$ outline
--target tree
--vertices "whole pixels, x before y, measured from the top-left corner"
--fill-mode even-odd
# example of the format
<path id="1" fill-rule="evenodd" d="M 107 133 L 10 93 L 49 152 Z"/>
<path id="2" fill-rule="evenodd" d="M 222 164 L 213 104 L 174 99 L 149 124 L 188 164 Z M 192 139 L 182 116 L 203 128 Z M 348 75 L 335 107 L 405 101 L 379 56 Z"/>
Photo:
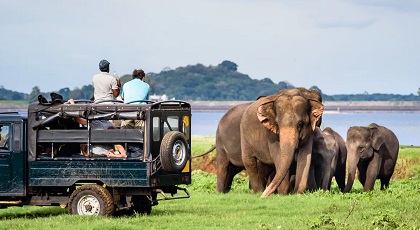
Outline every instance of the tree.
<path id="1" fill-rule="evenodd" d="M 69 99 L 69 96 L 70 90 L 67 86 L 66 88 L 63 88 L 58 91 L 59 94 L 63 96 L 64 99 Z"/>
<path id="2" fill-rule="evenodd" d="M 83 98 L 80 99 L 91 99 L 93 96 L 94 90 L 93 85 L 89 84 L 90 85 L 86 85 L 82 86 L 81 90 L 83 95 Z"/>
<path id="3" fill-rule="evenodd" d="M 420 96 L 420 87 L 418 90 L 418 96 Z"/>
<path id="4" fill-rule="evenodd" d="M 279 89 L 284 89 L 293 88 L 295 87 L 291 84 L 285 81 L 282 81 L 278 83 L 279 87 Z"/>
<path id="5" fill-rule="evenodd" d="M 322 94 L 321 88 L 320 90 L 317 86 L 313 86 L 308 89 L 310 90 L 314 90 L 318 91 Z"/>
<path id="6" fill-rule="evenodd" d="M 237 71 L 238 65 L 236 63 L 226 60 L 224 61 L 220 64 L 218 65 L 232 71 Z"/>
<path id="7" fill-rule="evenodd" d="M 83 94 L 82 90 L 76 87 L 76 88 L 69 93 L 69 98 L 78 99 L 85 99 L 83 98 Z"/>
<path id="8" fill-rule="evenodd" d="M 259 81 L 263 83 L 274 84 L 272 80 L 268 78 L 263 78 L 265 79 L 262 79 Z"/>
<path id="9" fill-rule="evenodd" d="M 38 97 L 41 93 L 40 88 L 38 86 L 34 86 L 36 87 L 33 87 L 28 99 L 29 103 L 30 103 L 34 102 L 38 100 Z"/>

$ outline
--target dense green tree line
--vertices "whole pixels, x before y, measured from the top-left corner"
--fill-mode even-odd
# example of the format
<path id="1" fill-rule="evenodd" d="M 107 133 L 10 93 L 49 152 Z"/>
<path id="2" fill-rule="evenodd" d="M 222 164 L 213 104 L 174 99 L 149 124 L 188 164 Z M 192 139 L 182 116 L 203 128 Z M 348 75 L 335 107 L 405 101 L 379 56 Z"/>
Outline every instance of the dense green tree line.
<path id="1" fill-rule="evenodd" d="M 146 79 L 151 87 L 151 94 L 161 95 L 165 94 L 170 98 L 175 98 L 179 100 L 216 100 L 220 101 L 237 100 L 242 100 L 246 101 L 253 100 L 263 95 L 270 95 L 282 89 L 291 88 L 295 86 L 285 81 L 274 83 L 270 78 L 265 78 L 260 80 L 252 79 L 247 75 L 237 71 L 237 64 L 230 61 L 224 61 L 216 66 L 205 66 L 201 64 L 191 65 L 184 67 L 180 67 L 173 70 L 166 68 L 159 73 L 148 73 Z M 386 94 L 354 94 L 326 95 L 315 85 L 310 88 L 319 90 L 322 94 L 324 101 L 416 101 L 420 100 L 420 87 L 417 95 L 412 94 L 408 95 Z M 36 101 L 39 94 L 43 94 L 48 99 L 51 92 L 42 92 L 38 86 L 35 86 L 30 94 L 26 94 L 4 89 L 0 86 L 0 100 L 26 100 L 30 102 Z M 79 99 L 90 99 L 93 95 L 93 85 L 85 85 L 80 88 L 76 88 L 72 90 L 68 88 L 63 88 L 56 91 L 66 99 L 70 98 Z M 120 78 L 122 84 L 132 79 L 130 75 L 125 75 Z"/>
<path id="2" fill-rule="evenodd" d="M 0 100 L 27 100 L 28 95 L 26 94 L 14 91 L 5 89 L 3 86 L 0 86 Z"/>

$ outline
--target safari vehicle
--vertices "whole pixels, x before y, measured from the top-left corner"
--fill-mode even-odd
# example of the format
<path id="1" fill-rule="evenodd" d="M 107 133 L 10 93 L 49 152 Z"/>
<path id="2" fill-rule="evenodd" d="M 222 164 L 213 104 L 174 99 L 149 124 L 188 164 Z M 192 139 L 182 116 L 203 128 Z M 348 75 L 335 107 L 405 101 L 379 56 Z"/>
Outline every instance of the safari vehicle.
<path id="1" fill-rule="evenodd" d="M 27 113 L 12 112 L 0 114 L 1 139 L 0 144 L 0 207 L 31 205 L 44 206 L 60 206 L 68 209 L 70 214 L 111 216 L 116 212 L 126 213 L 134 212 L 150 214 L 153 205 L 157 205 L 158 201 L 191 197 L 186 189 L 177 186 L 191 184 L 191 109 L 188 103 L 181 101 L 167 101 L 159 102 L 143 101 L 139 104 L 115 101 L 100 103 L 91 103 L 87 101 L 76 101 L 76 104 L 48 103 L 35 103 L 29 105 Z M 120 144 L 128 151 L 131 145 L 136 147 L 134 152 L 127 151 L 127 158 L 112 158 L 95 156 L 92 145 L 105 144 Z M 117 126 L 113 129 L 99 130 L 92 129 L 90 123 L 100 120 L 112 121 L 115 125 L 124 120 L 143 120 L 143 127 L 134 129 L 125 129 Z M 74 121 L 79 118 L 86 119 L 88 125 L 84 126 Z M 86 146 L 87 157 L 81 153 L 82 146 Z M 177 195 L 180 190 L 183 194 Z"/>

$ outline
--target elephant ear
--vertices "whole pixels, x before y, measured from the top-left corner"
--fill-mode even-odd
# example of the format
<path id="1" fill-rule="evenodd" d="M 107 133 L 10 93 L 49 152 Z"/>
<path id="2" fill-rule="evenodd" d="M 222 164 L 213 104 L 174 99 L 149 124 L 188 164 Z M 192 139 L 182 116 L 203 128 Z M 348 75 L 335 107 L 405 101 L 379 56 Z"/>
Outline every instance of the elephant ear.
<path id="1" fill-rule="evenodd" d="M 372 127 L 370 128 L 372 143 L 372 148 L 378 151 L 382 145 L 383 145 L 385 141 L 383 137 L 379 132 L 379 129 L 376 127 Z"/>
<path id="2" fill-rule="evenodd" d="M 275 120 L 276 116 L 276 113 L 274 109 L 274 102 L 276 97 L 275 97 L 267 96 L 269 97 L 260 98 L 261 102 L 257 110 L 257 116 L 262 125 L 269 130 L 274 133 L 277 134 L 279 133 L 279 128 Z"/>
<path id="3" fill-rule="evenodd" d="M 321 123 L 322 115 L 324 111 L 324 105 L 320 102 L 319 101 L 310 99 L 311 110 L 310 119 L 312 131 L 314 131 L 317 126 L 319 127 Z"/>

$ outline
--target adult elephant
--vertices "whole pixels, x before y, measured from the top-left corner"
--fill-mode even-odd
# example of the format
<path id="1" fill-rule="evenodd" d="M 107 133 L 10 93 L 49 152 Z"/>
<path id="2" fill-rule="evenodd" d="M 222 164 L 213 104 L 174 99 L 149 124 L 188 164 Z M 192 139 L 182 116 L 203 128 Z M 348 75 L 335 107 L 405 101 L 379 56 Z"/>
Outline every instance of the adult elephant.
<path id="1" fill-rule="evenodd" d="M 373 123 L 366 127 L 350 127 L 347 133 L 346 145 L 348 153 L 348 180 L 344 192 L 348 192 L 351 190 L 355 177 L 357 167 L 359 174 L 359 181 L 362 183 L 364 191 L 370 191 L 374 189 L 374 184 L 376 179 L 380 179 L 381 183 L 381 190 L 387 188 L 395 167 L 399 150 L 399 142 L 397 137 L 392 131 L 385 127 Z"/>
<path id="2" fill-rule="evenodd" d="M 324 107 L 320 101 L 308 99 L 302 91 L 298 89 L 288 89 L 273 95 L 261 98 L 247 107 L 242 117 L 240 128 L 241 138 L 242 160 L 247 171 L 253 192 L 264 191 L 260 197 L 266 197 L 275 191 L 285 179 L 288 180 L 289 168 L 296 157 L 296 175 L 294 191 L 301 193 L 306 190 L 311 161 L 311 156 L 313 141 L 313 133 L 322 116 Z M 275 165 L 276 173 L 271 183 L 264 190 L 263 179 L 259 178 L 257 165 L 258 161 L 268 165 Z"/>
<path id="3" fill-rule="evenodd" d="M 222 193 L 226 193 L 230 191 L 234 176 L 246 168 L 243 164 L 241 155 L 240 122 L 243 114 L 245 110 L 252 102 L 237 105 L 228 110 L 221 118 L 216 133 L 216 142 L 215 146 L 216 152 L 216 176 L 217 174 L 216 192 Z M 258 161 L 259 176 L 262 180 L 263 186 L 266 186 L 268 177 L 272 173 L 273 169 L 270 165 L 266 165 Z"/>
<path id="4" fill-rule="evenodd" d="M 226 193 L 230 191 L 231 186 L 234 176 L 240 172 L 245 168 L 242 161 L 241 154 L 240 125 L 242 116 L 246 109 L 252 102 L 237 105 L 228 110 L 224 116 L 220 119 L 216 133 L 216 170 L 217 178 L 216 191 L 222 193 Z M 264 187 L 266 186 L 269 175 L 274 171 L 272 166 L 258 162 L 258 168 L 259 178 L 263 178 L 261 182 Z M 322 102 L 322 98 L 319 92 L 315 90 L 308 90 L 301 87 L 296 89 L 308 99 L 314 100 Z M 282 187 L 284 191 L 287 190 L 288 183 L 284 183 Z M 275 95 L 279 95 L 281 94 L 286 90 L 279 90 Z M 320 126 L 321 119 L 319 120 L 316 126 Z M 257 100 L 266 97 L 264 96 L 260 96 Z"/>
<path id="5" fill-rule="evenodd" d="M 316 184 L 316 189 L 330 190 L 332 178 L 334 176 L 341 191 L 343 191 L 345 184 L 346 162 L 347 151 L 344 139 L 337 133 L 329 127 L 328 127 L 323 130 L 316 128 L 313 142 L 312 159 L 312 166 L 314 167 L 314 171 Z"/>

